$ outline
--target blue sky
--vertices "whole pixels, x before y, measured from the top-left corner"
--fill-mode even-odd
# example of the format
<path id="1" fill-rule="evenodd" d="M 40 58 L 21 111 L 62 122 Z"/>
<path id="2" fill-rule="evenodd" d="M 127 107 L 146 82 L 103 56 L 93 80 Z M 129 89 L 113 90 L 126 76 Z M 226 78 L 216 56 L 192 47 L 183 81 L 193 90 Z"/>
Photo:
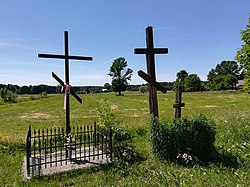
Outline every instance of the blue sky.
<path id="1" fill-rule="evenodd" d="M 170 52 L 166 55 L 156 55 L 156 71 L 158 81 L 174 81 L 177 72 L 184 68 L 189 73 L 196 73 L 202 80 L 206 80 L 207 73 L 223 60 L 234 60 L 236 49 L 242 46 L 240 30 L 245 29 L 250 14 L 250 0 L 177 0 L 173 1 L 167 0 L 70 0 L 42 0 L 38 1 L 30 0 L 9 0 L 0 2 L 0 84 L 34 85 L 41 84 L 58 85 L 51 75 L 52 70 L 64 80 L 64 61 L 51 59 L 37 59 L 38 53 L 64 54 L 64 30 L 69 31 L 69 47 L 71 55 L 92 56 L 94 61 L 70 61 L 70 81 L 72 85 L 103 85 L 107 82 L 111 82 L 111 78 L 107 75 L 114 58 L 125 57 L 128 63 L 128 67 L 134 70 L 131 84 L 140 84 L 145 82 L 137 75 L 137 71 L 142 70 L 146 71 L 145 55 L 134 55 L 134 48 L 145 48 L 145 28 L 153 25 L 155 47 L 167 47 Z"/>

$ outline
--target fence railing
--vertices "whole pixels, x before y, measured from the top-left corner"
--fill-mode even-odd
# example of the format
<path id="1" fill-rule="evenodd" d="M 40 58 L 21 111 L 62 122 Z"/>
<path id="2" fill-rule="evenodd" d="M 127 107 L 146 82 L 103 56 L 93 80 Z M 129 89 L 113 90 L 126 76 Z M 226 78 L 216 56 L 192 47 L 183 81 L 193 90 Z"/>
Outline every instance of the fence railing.
<path id="1" fill-rule="evenodd" d="M 99 161 L 104 159 L 112 162 L 112 131 L 110 128 L 108 131 L 103 129 L 98 128 L 96 124 L 88 126 L 74 127 L 71 130 L 71 134 L 66 135 L 66 131 L 64 128 L 44 129 L 31 130 L 30 126 L 28 132 L 26 143 L 26 155 L 27 175 L 30 176 L 41 175 L 41 171 L 44 169 L 67 165 L 72 163 L 83 164 L 87 162 L 92 162 Z"/>

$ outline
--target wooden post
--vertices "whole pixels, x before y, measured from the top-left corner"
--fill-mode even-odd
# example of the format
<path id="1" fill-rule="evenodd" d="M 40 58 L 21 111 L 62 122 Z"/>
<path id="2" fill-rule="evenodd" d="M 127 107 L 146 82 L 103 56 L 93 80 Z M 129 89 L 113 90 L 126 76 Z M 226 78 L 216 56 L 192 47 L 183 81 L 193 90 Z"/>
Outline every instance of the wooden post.
<path id="1" fill-rule="evenodd" d="M 30 164 L 31 150 L 31 127 L 29 126 L 28 134 L 26 140 L 26 159 L 27 173 L 28 178 L 30 175 Z"/>
<path id="2" fill-rule="evenodd" d="M 173 106 L 174 109 L 175 107 L 175 119 L 180 118 L 181 118 L 181 108 L 185 106 L 185 103 L 182 103 L 182 93 L 183 87 L 182 85 L 178 85 L 176 88 L 175 103 Z"/>
<path id="3" fill-rule="evenodd" d="M 166 48 L 154 48 L 153 35 L 153 28 L 149 25 L 146 29 L 146 48 L 139 48 L 134 50 L 135 55 L 136 54 L 146 54 L 147 70 L 147 74 L 142 71 L 139 71 L 138 74 L 149 83 L 149 99 L 150 113 L 157 117 L 159 116 L 158 111 L 157 91 L 157 88 L 166 93 L 166 89 L 156 82 L 155 65 L 155 54 L 164 54 L 168 53 L 168 49 Z"/>

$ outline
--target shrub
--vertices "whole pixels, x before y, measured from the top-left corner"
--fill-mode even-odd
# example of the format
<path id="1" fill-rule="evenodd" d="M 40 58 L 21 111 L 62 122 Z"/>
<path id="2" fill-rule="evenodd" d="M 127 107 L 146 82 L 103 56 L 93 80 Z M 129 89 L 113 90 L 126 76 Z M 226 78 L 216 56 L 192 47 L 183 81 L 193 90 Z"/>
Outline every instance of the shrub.
<path id="1" fill-rule="evenodd" d="M 1 88 L 3 89 L 0 89 L 0 93 L 1 97 L 2 98 L 4 102 L 9 102 L 16 103 L 17 101 L 17 95 L 13 92 L 5 88 Z"/>
<path id="2" fill-rule="evenodd" d="M 37 95 L 30 95 L 30 99 L 33 100 L 37 100 L 47 98 L 48 96 L 46 92 L 46 91 L 43 92 Z"/>
<path id="3" fill-rule="evenodd" d="M 111 111 L 111 108 L 109 104 L 108 104 L 106 100 L 103 105 L 98 105 L 97 110 L 99 113 L 99 119 L 97 124 L 103 131 L 104 132 L 108 132 L 110 128 L 113 132 L 113 149 L 114 157 L 118 159 L 119 160 L 125 161 L 129 161 L 133 160 L 134 154 L 134 150 L 133 137 L 131 131 L 118 120 L 116 119 L 114 115 Z"/>
<path id="4" fill-rule="evenodd" d="M 198 163 L 198 160 L 206 162 L 211 159 L 215 156 L 215 150 L 214 146 L 216 130 L 215 127 L 215 123 L 204 116 L 200 115 L 190 120 L 186 119 L 182 119 L 174 120 L 172 123 L 167 121 L 163 122 L 159 122 L 159 120 L 155 118 L 151 118 L 151 126 L 152 140 L 153 150 L 154 154 L 161 158 L 170 160 L 171 161 L 180 161 L 186 163 L 185 161 L 194 163 L 193 162 L 195 159 Z"/>
<path id="5" fill-rule="evenodd" d="M 142 85 L 142 86 L 139 87 L 139 92 L 144 94 L 144 92 L 145 94 L 148 90 L 147 86 Z"/>

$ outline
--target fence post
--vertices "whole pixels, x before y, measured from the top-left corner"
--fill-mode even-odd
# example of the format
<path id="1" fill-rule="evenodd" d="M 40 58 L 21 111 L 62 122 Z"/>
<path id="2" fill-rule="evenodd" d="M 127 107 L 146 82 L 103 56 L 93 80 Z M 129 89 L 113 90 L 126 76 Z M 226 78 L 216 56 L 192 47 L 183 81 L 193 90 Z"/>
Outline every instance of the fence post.
<path id="1" fill-rule="evenodd" d="M 30 164 L 31 150 L 31 127 L 29 126 L 28 134 L 26 140 L 26 160 L 27 172 L 27 176 L 31 175 L 30 174 Z"/>
<path id="2" fill-rule="evenodd" d="M 94 146 L 96 149 L 97 145 L 97 130 L 96 121 L 94 124 Z"/>
<path id="3" fill-rule="evenodd" d="M 113 152 L 112 141 L 113 131 L 112 133 L 112 129 L 110 126 L 110 160 L 112 163 L 113 157 Z"/>

